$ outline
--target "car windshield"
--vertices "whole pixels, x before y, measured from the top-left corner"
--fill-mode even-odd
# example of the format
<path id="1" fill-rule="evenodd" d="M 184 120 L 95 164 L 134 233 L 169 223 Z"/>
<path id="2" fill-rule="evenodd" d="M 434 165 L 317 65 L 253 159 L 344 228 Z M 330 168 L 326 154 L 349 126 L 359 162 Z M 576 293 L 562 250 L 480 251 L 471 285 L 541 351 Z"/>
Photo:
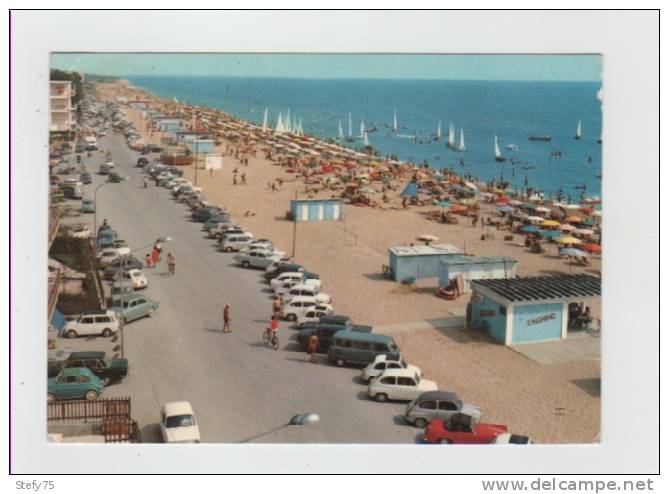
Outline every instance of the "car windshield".
<path id="1" fill-rule="evenodd" d="M 167 417 L 166 422 L 166 428 L 181 427 L 195 426 L 195 418 L 191 415 L 188 414 L 184 415 L 179 415 L 171 416 Z"/>

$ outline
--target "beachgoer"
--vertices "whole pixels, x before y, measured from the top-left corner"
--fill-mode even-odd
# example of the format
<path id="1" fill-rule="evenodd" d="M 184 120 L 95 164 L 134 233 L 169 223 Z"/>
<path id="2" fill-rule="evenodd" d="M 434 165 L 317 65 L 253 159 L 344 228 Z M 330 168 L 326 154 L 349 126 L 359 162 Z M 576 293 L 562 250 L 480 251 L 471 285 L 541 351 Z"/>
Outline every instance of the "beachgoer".
<path id="1" fill-rule="evenodd" d="M 159 239 L 155 241 L 154 247 L 158 253 L 159 254 L 163 253 L 162 252 L 162 244 L 160 240 L 161 239 Z"/>
<path id="2" fill-rule="evenodd" d="M 145 260 L 145 264 L 147 268 L 153 268 L 153 261 L 151 255 L 152 254 L 146 254 Z"/>
<path id="3" fill-rule="evenodd" d="M 233 175 L 233 185 L 237 185 L 237 175 L 235 175 L 237 174 Z"/>
<path id="4" fill-rule="evenodd" d="M 223 332 L 226 333 L 231 333 L 232 331 L 230 327 L 231 318 L 230 309 L 230 305 L 226 303 L 223 312 Z"/>
<path id="5" fill-rule="evenodd" d="M 170 251 L 167 256 L 168 272 L 171 276 L 175 274 L 175 268 L 176 262 L 175 255 L 174 257 Z"/>
<path id="6" fill-rule="evenodd" d="M 272 192 L 275 192 L 276 190 L 276 183 L 274 182 L 272 182 L 271 189 Z"/>
<path id="7" fill-rule="evenodd" d="M 246 174 L 244 173 L 242 173 L 241 178 L 241 184 L 246 184 Z"/>
<path id="8" fill-rule="evenodd" d="M 148 179 L 149 178 L 145 177 L 144 176 L 143 183 L 145 189 L 148 188 Z"/>
<path id="9" fill-rule="evenodd" d="M 280 297 L 276 296 L 273 302 L 272 307 L 273 317 L 277 317 L 280 315 L 281 309 L 281 304 Z"/>
<path id="10" fill-rule="evenodd" d="M 155 267 L 160 261 L 160 254 L 156 248 L 154 247 L 151 254 L 152 266 Z"/>
<path id="11" fill-rule="evenodd" d="M 319 340 L 317 335 L 314 332 L 309 339 L 308 348 L 308 352 L 310 356 L 310 362 L 317 365 L 317 353 L 319 345 Z"/>

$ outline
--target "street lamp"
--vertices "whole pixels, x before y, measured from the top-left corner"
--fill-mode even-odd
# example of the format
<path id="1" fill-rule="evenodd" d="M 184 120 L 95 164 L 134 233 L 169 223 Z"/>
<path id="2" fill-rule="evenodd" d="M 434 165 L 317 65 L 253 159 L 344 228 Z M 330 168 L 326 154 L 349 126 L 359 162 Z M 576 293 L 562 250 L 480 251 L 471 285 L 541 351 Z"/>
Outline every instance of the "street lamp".
<path id="1" fill-rule="evenodd" d="M 97 256 L 97 211 L 98 207 L 97 200 L 97 193 L 100 188 L 114 182 L 104 182 L 96 187 L 94 191 L 94 230 L 93 234 L 94 242 L 94 252 Z M 124 181 L 130 180 L 130 177 L 124 177 Z"/>
<path id="2" fill-rule="evenodd" d="M 291 418 L 289 422 L 269 431 L 252 437 L 245 440 L 241 441 L 241 443 L 248 443 L 252 441 L 262 437 L 278 431 L 290 426 L 303 426 L 315 424 L 320 421 L 320 417 L 318 414 L 311 412 L 308 413 L 295 415 Z"/>
<path id="3" fill-rule="evenodd" d="M 120 258 L 119 266 L 120 270 L 120 280 L 119 284 L 120 294 L 120 305 L 121 315 L 120 319 L 121 339 L 121 358 L 124 358 L 124 328 L 125 324 L 124 311 L 124 283 L 125 263 L 128 256 L 139 251 L 155 245 L 156 242 L 164 243 L 169 242 L 172 240 L 171 236 L 160 236 L 155 242 L 146 244 L 131 251 L 127 254 L 121 257 Z"/>

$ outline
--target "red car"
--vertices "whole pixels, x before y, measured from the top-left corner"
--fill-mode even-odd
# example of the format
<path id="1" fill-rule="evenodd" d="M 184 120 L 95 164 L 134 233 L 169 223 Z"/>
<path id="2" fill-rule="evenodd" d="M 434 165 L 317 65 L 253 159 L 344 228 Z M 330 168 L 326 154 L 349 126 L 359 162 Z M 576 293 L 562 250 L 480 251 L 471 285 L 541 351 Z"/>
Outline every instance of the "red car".
<path id="1" fill-rule="evenodd" d="M 471 416 L 463 414 L 457 413 L 452 415 L 449 420 L 441 420 L 435 419 L 429 424 L 425 431 L 424 438 L 425 442 L 435 444 L 486 444 L 490 443 L 499 435 L 508 432 L 507 425 L 476 423 Z"/>

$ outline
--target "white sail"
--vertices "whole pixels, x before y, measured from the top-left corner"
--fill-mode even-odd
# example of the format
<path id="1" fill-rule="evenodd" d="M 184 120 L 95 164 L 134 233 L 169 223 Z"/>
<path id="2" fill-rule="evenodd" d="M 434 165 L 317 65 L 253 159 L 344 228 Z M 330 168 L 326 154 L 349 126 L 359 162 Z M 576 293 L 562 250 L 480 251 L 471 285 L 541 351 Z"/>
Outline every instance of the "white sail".
<path id="1" fill-rule="evenodd" d="M 294 116 L 292 126 L 292 132 L 297 133 L 298 131 L 297 120 Z"/>
<path id="2" fill-rule="evenodd" d="M 304 135 L 302 123 L 302 120 L 301 117 L 298 123 L 297 131 L 297 135 L 301 136 Z"/>
<path id="3" fill-rule="evenodd" d="M 338 134 L 337 139 L 341 141 L 342 140 L 344 139 L 344 134 L 343 132 L 341 120 L 339 120 L 338 129 Z"/>
<path id="4" fill-rule="evenodd" d="M 283 115 L 279 114 L 275 130 L 277 133 L 281 133 L 285 132 L 285 127 L 283 123 L 282 116 Z"/>
<path id="5" fill-rule="evenodd" d="M 366 130 L 363 134 L 363 140 L 364 146 L 369 146 L 370 144 L 368 138 L 368 136 Z"/>
<path id="6" fill-rule="evenodd" d="M 397 132 L 398 128 L 398 125 L 396 107 L 394 110 L 393 123 L 393 127 L 392 127 L 394 132 Z"/>
<path id="7" fill-rule="evenodd" d="M 579 118 L 577 125 L 576 138 L 579 139 L 581 138 L 581 121 Z"/>
<path id="8" fill-rule="evenodd" d="M 292 132 L 292 126 L 290 116 L 290 110 L 288 110 L 284 118 L 284 121 L 285 131 L 289 133 Z"/>
<path id="9" fill-rule="evenodd" d="M 353 134 L 352 133 L 352 116 L 350 112 L 349 111 L 348 126 L 348 137 L 351 138 L 352 138 Z"/>
<path id="10" fill-rule="evenodd" d="M 359 137 L 362 138 L 363 138 L 365 133 L 365 129 L 364 120 L 361 120 L 360 127 L 360 132 Z"/>
<path id="11" fill-rule="evenodd" d="M 441 137 L 442 127 L 442 123 L 440 118 L 439 120 L 436 135 L 437 139 L 440 139 Z"/>
<path id="12" fill-rule="evenodd" d="M 465 151 L 466 149 L 465 144 L 464 133 L 463 128 L 461 128 L 460 137 L 460 142 L 458 148 L 459 151 Z"/>
<path id="13" fill-rule="evenodd" d="M 449 122 L 449 127 L 448 140 L 447 144 L 450 148 L 455 146 L 455 128 L 453 124 Z"/>
<path id="14" fill-rule="evenodd" d="M 263 132 L 265 132 L 267 131 L 268 121 L 268 108 L 265 108 L 262 128 Z"/>
<path id="15" fill-rule="evenodd" d="M 501 154 L 498 143 L 498 138 L 496 134 L 494 137 L 494 139 L 495 157 L 497 158 L 501 157 Z"/>

